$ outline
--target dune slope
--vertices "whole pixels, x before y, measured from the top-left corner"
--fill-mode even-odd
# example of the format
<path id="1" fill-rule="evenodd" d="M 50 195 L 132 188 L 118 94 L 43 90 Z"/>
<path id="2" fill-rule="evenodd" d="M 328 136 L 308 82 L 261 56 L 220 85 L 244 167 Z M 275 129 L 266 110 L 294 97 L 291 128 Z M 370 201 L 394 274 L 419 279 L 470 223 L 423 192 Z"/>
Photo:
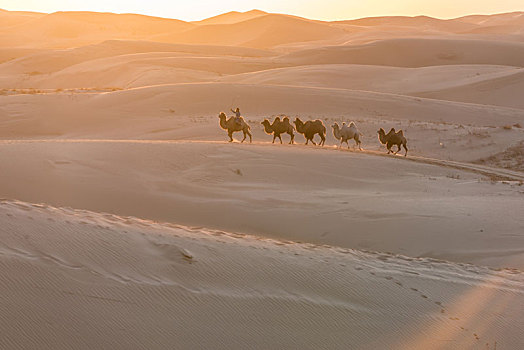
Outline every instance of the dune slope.
<path id="1" fill-rule="evenodd" d="M 233 347 L 268 348 L 285 346 L 308 349 L 357 347 L 361 349 L 391 348 L 414 349 L 457 349 L 496 345 L 503 348 L 520 348 L 523 344 L 518 332 L 523 326 L 523 309 L 514 307 L 524 292 L 522 274 L 383 254 L 374 254 L 345 249 L 294 244 L 204 229 L 195 229 L 103 214 L 2 200 L 0 204 L 0 265 L 1 347 L 5 348 L 82 349 L 111 347 L 115 349 L 175 347 L 228 349 Z"/>
<path id="2" fill-rule="evenodd" d="M 493 266 L 524 268 L 523 232 L 524 222 L 518 211 L 522 202 L 520 187 L 501 184 L 493 185 L 490 179 L 478 173 L 394 158 L 305 147 L 274 147 L 267 145 L 242 145 L 204 142 L 98 141 L 52 141 L 48 142 L 5 142 L 1 144 L 0 159 L 5 168 L 0 176 L 0 196 L 32 202 L 40 202 L 152 219 L 278 238 L 397 253 Z"/>

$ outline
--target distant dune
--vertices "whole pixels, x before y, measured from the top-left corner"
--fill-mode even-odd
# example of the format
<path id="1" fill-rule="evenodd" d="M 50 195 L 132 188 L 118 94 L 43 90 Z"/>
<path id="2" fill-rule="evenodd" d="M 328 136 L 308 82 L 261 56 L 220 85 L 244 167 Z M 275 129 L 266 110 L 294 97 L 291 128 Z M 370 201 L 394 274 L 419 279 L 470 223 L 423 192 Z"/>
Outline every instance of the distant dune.
<path id="1" fill-rule="evenodd" d="M 460 17 L 455 20 L 468 23 L 473 23 L 479 25 L 485 26 L 502 25 L 524 25 L 524 12 L 510 12 L 512 13 L 507 13 L 488 15 L 472 15 Z"/>
<path id="2" fill-rule="evenodd" d="M 50 14 L 36 17 L 30 20 L 3 29 L 1 33 L 3 46 L 21 47 L 64 48 L 89 44 L 111 39 L 143 40 L 162 33 L 184 31 L 195 25 L 184 21 L 131 14 L 121 14 L 86 12 L 57 12 Z"/>
<path id="3" fill-rule="evenodd" d="M 487 41 L 483 40 L 421 39 L 398 39 L 384 40 L 364 45 L 349 45 L 325 47 L 295 52 L 283 57 L 282 61 L 297 64 L 370 64 L 403 67 L 419 67 L 440 65 L 475 64 L 508 65 L 506 66 L 524 67 L 524 43 Z"/>
<path id="4" fill-rule="evenodd" d="M 258 17 L 266 15 L 267 13 L 263 11 L 259 10 L 253 10 L 244 12 L 233 11 L 229 12 L 201 20 L 192 22 L 192 23 L 199 24 L 209 25 L 218 24 L 229 24 L 236 23 L 244 21 Z"/>
<path id="5" fill-rule="evenodd" d="M 374 17 L 343 21 L 332 22 L 334 23 L 368 27 L 385 26 L 408 27 L 417 28 L 422 31 L 430 29 L 447 32 L 457 33 L 479 27 L 476 23 L 469 23 L 456 20 L 443 20 L 426 16 L 418 16 L 414 17 L 402 16 L 387 16 L 385 17 Z"/>
<path id="6" fill-rule="evenodd" d="M 223 45 L 234 45 L 258 48 L 270 48 L 278 45 L 296 42 L 324 40 L 343 35 L 344 31 L 325 23 L 319 23 L 305 19 L 277 14 L 268 14 L 232 24 L 219 24 L 198 26 L 185 32 L 158 38 L 163 41 L 195 43 L 217 43 Z"/>

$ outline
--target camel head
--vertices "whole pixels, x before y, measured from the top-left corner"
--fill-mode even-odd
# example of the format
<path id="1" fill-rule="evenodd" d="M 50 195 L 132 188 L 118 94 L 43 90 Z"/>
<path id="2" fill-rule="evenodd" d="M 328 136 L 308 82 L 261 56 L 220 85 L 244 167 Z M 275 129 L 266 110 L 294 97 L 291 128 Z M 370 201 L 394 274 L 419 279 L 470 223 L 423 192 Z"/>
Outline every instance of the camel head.
<path id="1" fill-rule="evenodd" d="M 268 119 L 264 119 L 261 123 L 264 127 L 264 129 L 267 134 L 272 134 L 273 130 L 272 131 L 271 125 Z"/>
<path id="2" fill-rule="evenodd" d="M 383 128 L 381 128 L 377 131 L 379 140 L 382 144 L 385 144 L 386 142 L 386 136 L 385 132 Z"/>
<path id="3" fill-rule="evenodd" d="M 330 126 L 333 128 L 333 133 L 334 137 L 338 140 L 340 140 L 341 137 L 340 132 L 340 128 L 337 122 Z"/>
<path id="4" fill-rule="evenodd" d="M 296 128 L 297 132 L 301 133 L 303 132 L 303 128 L 304 124 L 299 117 L 296 117 L 295 121 L 294 122 L 295 126 L 296 124 Z"/>
<path id="5" fill-rule="evenodd" d="M 227 129 L 227 124 L 226 119 L 227 117 L 225 113 L 223 112 L 222 111 L 219 115 L 219 119 L 220 121 L 219 123 L 221 128 L 226 129 Z"/>

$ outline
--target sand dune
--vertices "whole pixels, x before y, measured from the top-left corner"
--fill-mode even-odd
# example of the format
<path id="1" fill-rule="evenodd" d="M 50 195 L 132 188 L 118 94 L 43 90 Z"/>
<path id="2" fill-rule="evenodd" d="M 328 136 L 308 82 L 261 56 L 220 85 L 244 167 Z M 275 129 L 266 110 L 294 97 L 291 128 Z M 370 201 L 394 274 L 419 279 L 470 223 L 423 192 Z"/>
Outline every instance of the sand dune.
<path id="1" fill-rule="evenodd" d="M 2 143 L 1 161 L 5 168 L 1 175 L 0 192 L 11 199 L 14 195 L 21 200 L 138 217 L 269 237 L 420 256 L 499 267 L 523 268 L 522 229 L 524 223 L 517 213 L 522 199 L 518 186 L 494 185 L 482 175 L 449 168 L 363 154 L 314 149 L 296 146 L 281 148 L 256 145 L 242 147 L 220 143 L 170 142 L 58 142 Z"/>
<path id="2" fill-rule="evenodd" d="M 498 94 L 494 85 L 503 86 L 499 80 L 507 80 L 517 83 L 524 82 L 521 68 L 502 66 L 480 65 L 436 66 L 417 68 L 408 68 L 380 66 L 331 64 L 329 65 L 317 65 L 288 67 L 228 76 L 219 80 L 227 82 L 237 82 L 245 84 L 257 84 L 286 85 L 337 88 L 383 92 L 401 94 L 409 94 L 459 87 L 466 89 L 472 84 L 482 84 L 482 90 L 498 96 L 506 95 L 509 103 L 519 103 L 513 94 L 508 94 L 507 90 Z M 486 103 L 485 97 L 476 100 L 477 103 Z M 449 98 L 453 99 L 456 95 L 448 94 Z M 513 86 L 514 91 L 520 91 L 518 87 Z"/>
<path id="3" fill-rule="evenodd" d="M 250 10 L 252 11 L 240 12 L 236 11 L 232 11 L 222 14 L 201 20 L 192 22 L 193 23 L 202 25 L 223 24 L 229 24 L 236 23 L 252 19 L 258 17 L 263 16 L 268 14 L 264 11 L 258 10 Z"/>
<path id="4" fill-rule="evenodd" d="M 3 87 L 31 87 L 54 88 L 109 86 L 125 88 L 137 86 L 148 86 L 160 84 L 189 83 L 203 81 L 212 81 L 225 74 L 234 74 L 262 70 L 273 67 L 274 64 L 256 58 L 250 59 L 231 57 L 195 57 L 190 54 L 174 52 L 175 53 L 153 53 L 122 55 L 99 59 L 90 60 L 76 64 L 70 61 L 64 61 L 62 66 L 68 65 L 64 68 L 58 67 L 60 60 L 56 61 L 57 66 L 50 67 L 48 63 L 53 56 L 47 55 L 41 63 L 42 68 L 52 68 L 54 71 L 47 74 L 41 71 L 37 71 L 25 73 L 20 71 L 26 71 L 31 67 L 37 67 L 41 65 L 26 64 L 26 62 L 14 62 L 0 67 L 0 71 L 8 71 L 13 65 L 21 69 L 15 77 L 6 75 L 3 79 Z M 170 74 L 173 69 L 181 72 L 185 70 L 196 71 L 207 75 L 207 79 L 193 79 L 178 75 Z M 144 78 L 144 72 L 156 73 L 161 80 Z M 134 83 L 139 79 L 144 81 L 139 84 Z M 32 62 L 38 61 L 34 56 Z"/>
<path id="5" fill-rule="evenodd" d="M 524 101 L 517 97 L 524 88 L 524 71 L 521 69 L 512 74 L 493 78 L 486 81 L 480 81 L 456 87 L 452 87 L 435 91 L 420 93 L 418 96 L 440 99 L 479 103 L 512 107 L 524 109 Z"/>
<path id="6" fill-rule="evenodd" d="M 77 64 L 99 59 L 140 53 L 147 54 L 169 53 L 173 56 L 194 55 L 202 56 L 249 57 L 265 57 L 274 55 L 270 52 L 256 49 L 217 46 L 199 45 L 169 44 L 138 41 L 107 41 L 94 45 L 85 46 L 69 50 L 47 50 L 39 53 L 27 55 L 10 61 L 0 65 L 0 71 L 6 75 L 22 74 L 31 75 L 30 73 L 46 74 L 56 72 Z M 99 62 L 92 62 L 90 70 L 108 70 L 105 66 Z M 13 54 L 9 53 L 17 49 L 5 49 L 6 55 Z M 66 86 L 54 86 L 58 88 Z"/>
<path id="7" fill-rule="evenodd" d="M 405 16 L 384 16 L 382 17 L 372 17 L 353 20 L 342 21 L 338 21 L 334 23 L 369 27 L 384 26 L 409 27 L 414 27 L 421 31 L 424 31 L 430 29 L 445 32 L 452 32 L 457 33 L 479 27 L 476 23 L 463 22 L 459 20 L 443 20 L 426 16 L 417 16 L 413 17 Z"/>
<path id="8" fill-rule="evenodd" d="M 494 135 L 498 127 L 520 123 L 524 124 L 524 112 L 520 109 L 435 100 L 366 91 L 286 86 L 278 86 L 223 83 L 194 83 L 190 84 L 174 84 L 132 89 L 107 93 L 96 92 L 72 95 L 68 93 L 30 93 L 0 96 L 0 123 L 3 129 L 3 138 L 33 137 L 70 137 L 144 138 L 149 131 L 160 129 L 181 129 L 179 134 L 161 137 L 221 139 L 223 133 L 216 127 L 218 112 L 241 104 L 244 113 L 253 124 L 253 129 L 263 134 L 262 128 L 259 124 L 263 117 L 284 113 L 294 116 L 299 115 L 305 118 L 339 118 L 359 120 L 362 126 L 374 129 L 369 137 L 376 143 L 376 131 L 379 126 L 420 124 L 435 123 L 436 128 L 447 127 L 454 136 L 468 125 L 494 129 L 480 132 Z M 198 117 L 204 121 L 203 130 L 184 131 L 183 125 L 193 125 L 192 119 Z M 505 131 L 501 142 L 515 142 L 519 131 Z M 440 147 L 436 138 L 441 136 L 434 131 L 432 138 L 435 142 L 434 147 Z M 476 142 L 466 149 L 473 153 Z"/>
<path id="9" fill-rule="evenodd" d="M 0 64 L 18 58 L 34 54 L 39 52 L 42 50 L 36 49 L 32 49 L 26 48 L 28 49 L 6 48 L 0 48 Z"/>
<path id="10" fill-rule="evenodd" d="M 507 13 L 488 15 L 473 15 L 465 16 L 457 18 L 458 21 L 480 25 L 492 26 L 493 25 L 513 25 L 511 24 L 524 25 L 524 12 L 511 12 Z"/>
<path id="11" fill-rule="evenodd" d="M 371 44 L 350 46 L 333 46 L 295 52 L 283 57 L 283 61 L 298 64 L 370 64 L 403 67 L 419 67 L 440 65 L 477 64 L 504 65 L 508 66 L 523 67 L 524 63 L 524 44 L 511 42 L 496 42 L 469 40 L 421 39 L 395 39 L 379 41 Z"/>
<path id="12" fill-rule="evenodd" d="M 241 13 L 235 11 L 192 23 L 171 19 L 136 15 L 87 12 L 59 12 L 48 14 L 7 11 L 0 11 L 3 24 L 0 28 L 0 35 L 2 47 L 70 48 L 112 39 L 137 40 L 147 40 L 174 43 L 200 43 L 243 46 L 261 48 L 279 47 L 288 50 L 299 43 L 325 40 L 325 44 L 340 40 L 356 42 L 357 38 L 351 36 L 357 31 L 360 43 L 367 41 L 361 36 L 362 32 L 376 40 L 396 37 L 415 37 L 426 34 L 438 35 L 449 34 L 492 34 L 507 35 L 507 40 L 513 35 L 521 36 L 522 13 L 513 13 L 490 16 L 472 16 L 448 20 L 442 20 L 425 16 L 409 17 L 398 16 L 365 18 L 356 20 L 331 22 L 315 21 L 293 16 L 266 13 L 262 11 L 255 10 Z"/>
<path id="13" fill-rule="evenodd" d="M 0 248 L 2 309 L 0 346 L 48 349 L 110 347 L 117 349 L 136 348 L 197 347 L 223 349 L 234 347 L 267 348 L 281 347 L 320 348 L 345 348 L 353 346 L 363 349 L 389 348 L 434 349 L 453 344 L 451 348 L 490 346 L 517 348 L 521 346 L 522 308 L 515 307 L 524 292 L 522 276 L 516 273 L 385 254 L 364 253 L 359 251 L 269 240 L 218 231 L 160 224 L 143 220 L 4 200 L 0 205 L 2 242 Z"/>
<path id="14" fill-rule="evenodd" d="M 131 14 L 121 14 L 86 12 L 56 12 L 30 20 L 8 28 L 4 28 L 2 33 L 5 40 L 2 40 L 3 46 L 18 47 L 25 47 L 29 46 L 44 48 L 65 48 L 95 43 L 105 40 L 114 39 L 145 40 L 161 33 L 182 31 L 192 28 L 194 24 L 177 20 Z M 20 40 L 20 35 L 23 35 L 23 40 Z M 9 34 L 11 39 L 7 40 Z"/>
<path id="15" fill-rule="evenodd" d="M 1 30 L 7 27 L 18 25 L 28 22 L 41 17 L 45 16 L 47 14 L 35 12 L 21 11 L 7 11 L 0 8 L 0 30 Z"/>
<path id="16" fill-rule="evenodd" d="M 344 31 L 331 25 L 294 17 L 276 14 L 268 14 L 244 21 L 227 25 L 203 25 L 172 36 L 159 37 L 160 41 L 198 43 L 218 43 L 222 45 L 233 45 L 258 48 L 269 48 L 278 45 L 295 42 L 312 41 L 323 40 L 343 35 Z"/>

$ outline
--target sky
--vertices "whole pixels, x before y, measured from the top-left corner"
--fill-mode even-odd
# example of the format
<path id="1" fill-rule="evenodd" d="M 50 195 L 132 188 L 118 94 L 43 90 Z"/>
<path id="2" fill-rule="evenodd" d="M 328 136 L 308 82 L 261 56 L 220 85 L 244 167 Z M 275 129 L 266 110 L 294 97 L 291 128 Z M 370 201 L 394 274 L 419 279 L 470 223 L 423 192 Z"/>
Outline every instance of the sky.
<path id="1" fill-rule="evenodd" d="M 17 10 L 43 12 L 68 11 L 91 11 L 125 13 L 135 13 L 186 20 L 199 20 L 229 11 L 247 11 L 253 9 L 258 9 L 270 12 L 291 14 L 312 19 L 327 20 L 353 19 L 364 17 L 392 15 L 425 15 L 440 18 L 452 18 L 472 14 L 488 14 L 517 11 L 524 11 L 524 0 L 370 0 L 220 0 L 87 0 L 0 0 L 0 8 L 8 10 Z"/>

